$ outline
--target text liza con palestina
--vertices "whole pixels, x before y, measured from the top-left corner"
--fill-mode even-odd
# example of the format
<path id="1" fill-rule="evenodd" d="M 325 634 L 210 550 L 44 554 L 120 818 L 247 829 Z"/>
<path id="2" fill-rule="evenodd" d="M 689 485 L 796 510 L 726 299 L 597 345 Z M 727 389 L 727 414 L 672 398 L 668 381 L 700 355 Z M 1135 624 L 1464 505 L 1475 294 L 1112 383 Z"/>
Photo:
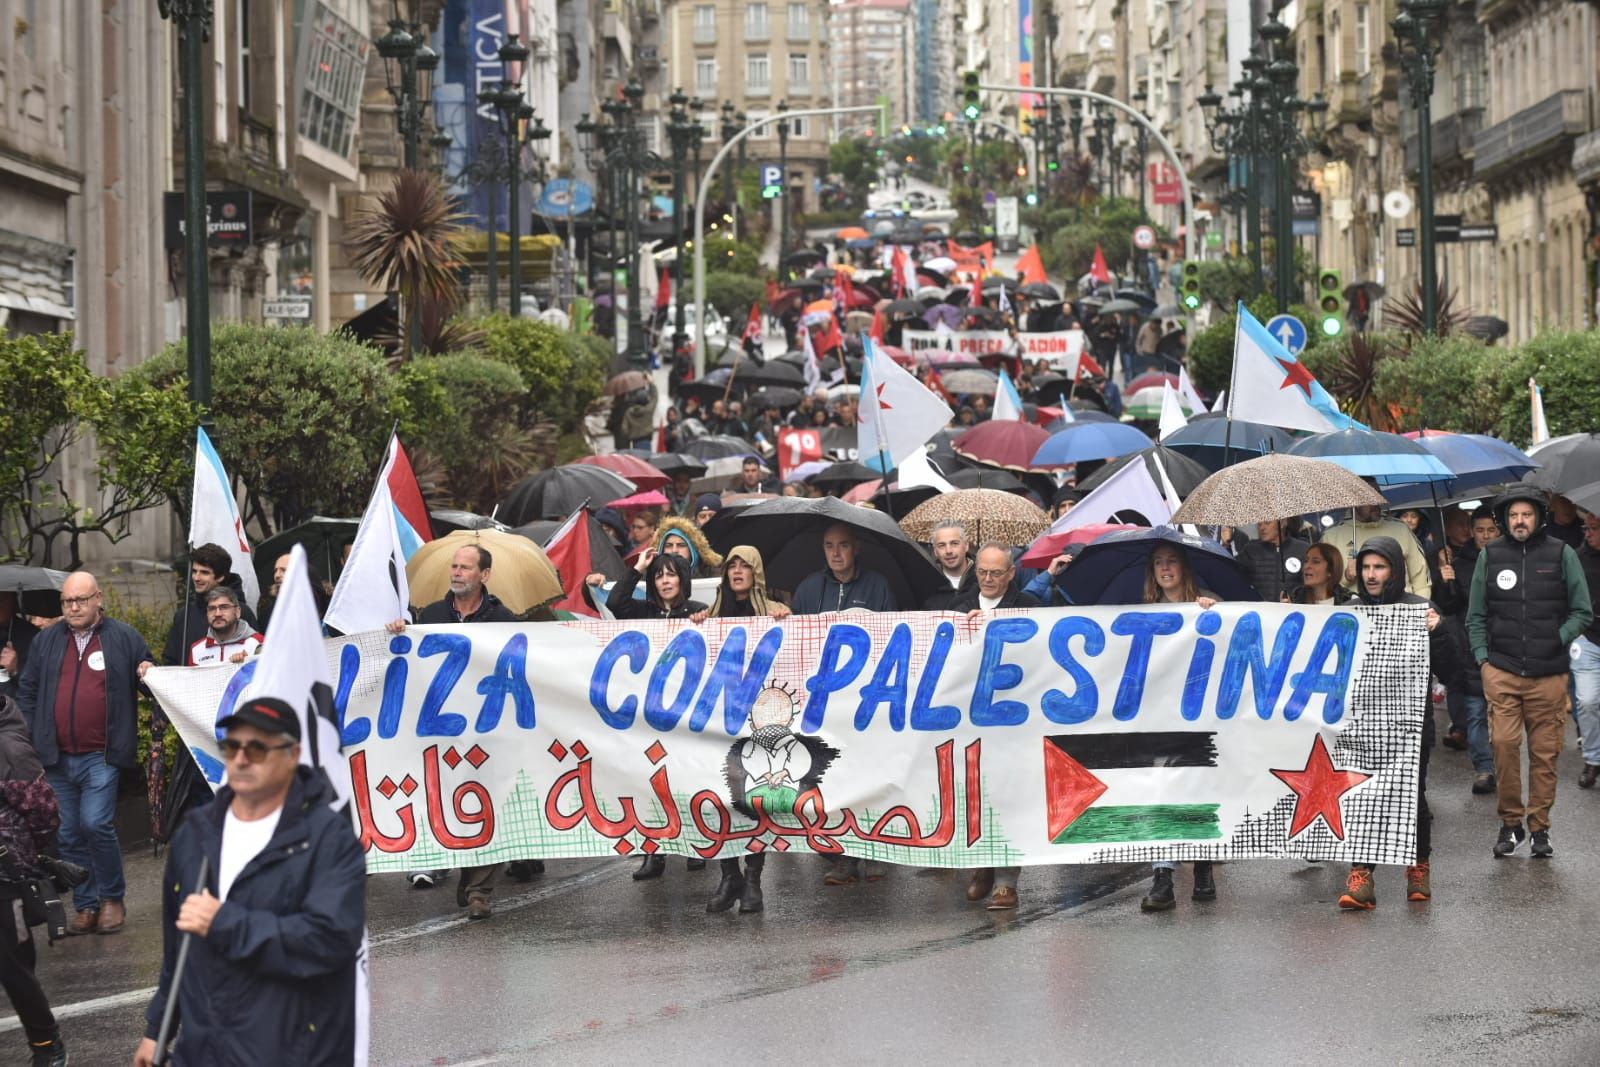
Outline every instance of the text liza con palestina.
<path id="1" fill-rule="evenodd" d="M 1065 613 L 1001 614 L 978 623 L 948 615 L 933 628 L 930 646 L 914 655 L 912 626 L 897 623 L 878 649 L 870 631 L 840 615 L 830 620 L 814 668 L 793 693 L 790 714 L 763 725 L 757 713 L 786 634 L 785 627 L 730 625 L 713 655 L 700 628 L 621 630 L 607 641 L 592 661 L 585 689 L 594 729 L 737 739 L 729 755 L 728 794 L 705 788 L 690 796 L 686 810 L 700 841 L 689 835 L 671 785 L 666 746 L 659 739 L 642 749 L 653 818 L 643 816 L 634 796 L 617 796 L 612 807 L 596 791 L 588 748 L 581 740 L 552 740 L 546 750 L 562 769 L 544 796 L 543 819 L 556 832 L 586 827 L 616 841 L 677 842 L 709 857 L 742 840 L 783 851 L 794 838 L 816 853 L 838 854 L 843 839 L 915 848 L 942 848 L 952 843 L 961 822 L 970 847 L 981 823 L 981 739 L 965 744 L 958 773 L 954 739 L 936 746 L 937 814 L 926 829 L 908 807 L 893 807 L 864 825 L 850 809 L 827 810 L 817 767 L 838 754 L 816 735 L 846 738 L 850 732 L 996 730 L 1023 726 L 1035 713 L 1048 723 L 1074 727 L 1102 716 L 1123 724 L 1151 714 L 1231 720 L 1242 706 L 1263 720 L 1294 722 L 1310 711 L 1330 726 L 1343 720 L 1362 621 L 1349 611 L 1283 611 L 1230 610 L 1226 637 L 1221 613 L 1139 608 L 1112 616 Z M 494 754 L 474 739 L 538 729 L 541 685 L 529 679 L 529 627 L 520 628 L 500 645 L 489 672 L 470 668 L 490 662 L 480 627 L 422 629 L 389 639 L 376 716 L 349 707 L 351 690 L 363 664 L 356 643 L 340 647 L 334 702 L 351 763 L 363 844 L 384 852 L 405 852 L 415 845 L 419 804 L 435 841 L 450 850 L 479 849 L 493 840 L 496 816 L 489 788 L 474 777 Z M 410 774 L 369 782 L 369 748 L 404 734 L 423 742 L 420 783 Z M 1178 701 L 1146 701 L 1154 663 L 1162 679 L 1182 678 Z M 772 764 L 779 746 L 802 759 L 811 776 Z M 569 695 L 579 691 L 571 677 L 548 685 Z M 740 762 L 762 762 L 768 769 L 749 773 Z M 563 729 L 580 723 L 564 706 Z M 1036 696 L 1031 702 L 1009 698 L 1024 689 Z M 832 754 L 801 752 L 802 742 Z"/>

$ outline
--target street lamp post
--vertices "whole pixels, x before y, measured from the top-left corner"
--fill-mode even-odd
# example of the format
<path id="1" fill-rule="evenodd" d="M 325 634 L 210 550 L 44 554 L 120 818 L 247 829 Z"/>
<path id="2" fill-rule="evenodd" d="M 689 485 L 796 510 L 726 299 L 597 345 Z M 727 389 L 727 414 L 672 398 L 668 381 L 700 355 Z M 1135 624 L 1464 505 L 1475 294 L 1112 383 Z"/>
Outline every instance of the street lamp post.
<path id="1" fill-rule="evenodd" d="M 420 25 L 413 23 L 408 28 L 406 22 L 397 19 L 389 21 L 389 31 L 375 41 L 377 50 L 383 60 L 387 87 L 396 104 L 396 123 L 403 142 L 402 164 L 407 169 L 416 169 L 419 164 L 419 148 L 427 102 L 427 87 L 422 84 L 422 75 L 431 75 L 439 65 L 440 55 L 427 44 Z"/>
<path id="2" fill-rule="evenodd" d="M 1144 126 L 1140 125 L 1136 131 L 1136 136 L 1138 175 L 1138 201 L 1141 214 L 1146 211 L 1146 180 L 1145 173 L 1148 148 L 1148 134 Z M 1148 95 L 1143 89 L 1132 94 L 1131 101 L 1143 113 L 1145 104 L 1148 100 Z"/>
<path id="3" fill-rule="evenodd" d="M 685 191 L 685 157 L 695 125 L 690 122 L 686 109 L 688 98 L 680 87 L 669 96 L 670 111 L 667 130 L 672 149 L 674 256 L 672 274 L 673 297 L 675 305 L 672 350 L 674 355 L 683 348 L 687 341 L 686 324 L 686 302 L 682 294 Z"/>
<path id="4" fill-rule="evenodd" d="M 1400 0 L 1400 13 L 1390 22 L 1400 47 L 1401 59 L 1417 118 L 1419 151 L 1418 203 L 1420 240 L 1421 294 L 1424 329 L 1429 333 L 1437 333 L 1438 299 L 1431 126 L 1431 97 L 1436 69 L 1436 58 L 1443 46 L 1443 29 L 1448 6 L 1446 0 Z"/>
<path id="5" fill-rule="evenodd" d="M 735 104 L 730 100 L 726 100 L 720 110 L 721 118 L 720 131 L 722 142 L 726 145 L 741 128 L 735 121 Z M 735 173 L 731 168 L 725 175 L 723 195 L 730 212 L 734 203 Z"/>
<path id="6" fill-rule="evenodd" d="M 781 281 L 785 276 L 785 264 L 789 233 L 789 183 L 787 169 L 787 147 L 789 131 L 789 122 L 783 117 L 788 109 L 787 101 L 780 101 L 775 108 L 781 118 L 777 125 L 780 154 L 779 166 L 781 185 L 779 209 L 779 236 L 777 276 Z"/>
<path id="7" fill-rule="evenodd" d="M 211 401 L 208 234 L 204 148 L 205 95 L 204 90 L 204 43 L 209 37 L 212 14 L 212 0 L 160 0 L 160 15 L 174 22 L 179 34 L 183 96 L 182 122 L 184 137 L 184 231 L 187 350 L 190 401 L 201 409 L 202 426 L 208 421 L 206 413 Z"/>
<path id="8" fill-rule="evenodd" d="M 1109 111 L 1099 110 L 1094 119 L 1094 125 L 1099 138 L 1100 151 L 1097 165 L 1105 186 L 1105 195 L 1109 198 L 1115 198 L 1116 194 L 1115 176 L 1110 167 L 1112 142 L 1115 126 L 1115 118 Z"/>
<path id="9" fill-rule="evenodd" d="M 1084 123 L 1084 112 L 1082 107 L 1071 108 L 1069 125 L 1072 139 L 1073 151 L 1072 160 L 1075 174 L 1081 173 L 1082 156 L 1081 151 L 1081 140 Z M 1075 197 L 1075 222 L 1082 222 L 1082 210 L 1085 188 L 1079 184 Z"/>

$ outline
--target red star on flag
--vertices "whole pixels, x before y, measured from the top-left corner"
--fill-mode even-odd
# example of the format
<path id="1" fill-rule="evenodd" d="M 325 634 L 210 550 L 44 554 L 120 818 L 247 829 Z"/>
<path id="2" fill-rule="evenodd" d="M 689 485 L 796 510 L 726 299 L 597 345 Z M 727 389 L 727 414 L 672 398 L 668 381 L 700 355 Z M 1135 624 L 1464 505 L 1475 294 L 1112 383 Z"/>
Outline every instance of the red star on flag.
<path id="1" fill-rule="evenodd" d="M 1372 775 L 1334 768 L 1320 733 L 1315 739 L 1304 768 L 1300 770 L 1271 770 L 1272 774 L 1286 784 L 1296 795 L 1296 803 L 1289 831 L 1289 838 L 1297 836 L 1321 816 L 1336 839 L 1343 841 L 1345 835 L 1342 817 L 1341 802 L 1343 795 L 1369 779 Z"/>
<path id="2" fill-rule="evenodd" d="M 1295 360 L 1285 361 L 1273 357 L 1284 370 L 1286 375 L 1284 382 L 1280 386 L 1280 390 L 1294 386 L 1299 386 L 1307 398 L 1311 399 L 1311 386 L 1316 383 L 1314 378 L 1303 364 Z"/>
<path id="3" fill-rule="evenodd" d="M 893 405 L 886 403 L 883 399 L 883 391 L 887 383 L 875 385 L 875 394 L 880 411 L 886 411 L 893 410 Z M 864 406 L 858 404 L 858 424 L 864 424 L 866 420 Z"/>

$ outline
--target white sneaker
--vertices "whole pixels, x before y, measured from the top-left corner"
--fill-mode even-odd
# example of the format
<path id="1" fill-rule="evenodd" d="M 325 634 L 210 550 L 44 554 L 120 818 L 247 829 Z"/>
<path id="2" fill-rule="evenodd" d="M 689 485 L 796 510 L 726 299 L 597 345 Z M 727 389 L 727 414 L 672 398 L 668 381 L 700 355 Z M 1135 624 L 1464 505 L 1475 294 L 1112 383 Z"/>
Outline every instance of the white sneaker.
<path id="1" fill-rule="evenodd" d="M 413 888 L 420 889 L 432 888 L 435 884 L 435 876 L 433 871 L 417 871 L 409 873 L 408 878 Z"/>

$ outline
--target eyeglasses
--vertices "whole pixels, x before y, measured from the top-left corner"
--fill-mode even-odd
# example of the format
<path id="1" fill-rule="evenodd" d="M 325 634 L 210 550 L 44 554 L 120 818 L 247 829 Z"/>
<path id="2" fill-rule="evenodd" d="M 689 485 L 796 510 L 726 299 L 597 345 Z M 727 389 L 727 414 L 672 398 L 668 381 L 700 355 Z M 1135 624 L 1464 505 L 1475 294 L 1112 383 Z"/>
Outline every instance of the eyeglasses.
<path id="1" fill-rule="evenodd" d="M 64 608 L 75 608 L 89 605 L 101 596 L 100 591 L 90 595 L 81 597 L 62 598 L 61 603 Z"/>
<path id="2" fill-rule="evenodd" d="M 292 748 L 296 742 L 287 742 L 275 745 L 270 745 L 255 739 L 243 742 L 233 739 L 224 739 L 218 743 L 226 761 L 230 761 L 241 752 L 245 753 L 245 762 L 253 764 L 262 762 L 270 752 Z"/>
<path id="3" fill-rule="evenodd" d="M 1010 572 L 1010 568 L 998 570 L 989 570 L 976 567 L 975 572 L 979 580 L 990 579 L 998 579 L 1006 577 Z"/>

